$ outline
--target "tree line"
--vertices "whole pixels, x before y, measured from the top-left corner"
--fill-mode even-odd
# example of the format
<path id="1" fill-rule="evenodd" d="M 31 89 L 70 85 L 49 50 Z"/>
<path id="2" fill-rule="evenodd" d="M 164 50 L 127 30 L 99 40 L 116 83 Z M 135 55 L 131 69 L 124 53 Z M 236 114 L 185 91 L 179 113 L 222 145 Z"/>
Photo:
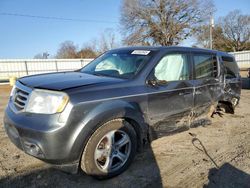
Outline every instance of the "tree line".
<path id="1" fill-rule="evenodd" d="M 231 11 L 225 16 L 218 19 L 214 25 L 210 26 L 210 20 L 216 10 L 212 0 L 123 0 L 121 8 L 120 25 L 120 30 L 122 37 L 122 41 L 118 41 L 116 36 L 114 30 L 110 29 L 106 30 L 99 38 L 83 45 L 83 47 L 79 49 L 72 41 L 66 41 L 61 44 L 56 54 L 56 58 L 93 58 L 110 49 L 121 46 L 132 46 L 139 45 L 143 46 L 156 45 L 165 46 L 178 45 L 187 39 L 191 39 L 196 41 L 193 46 L 196 47 L 200 47 L 209 48 L 210 36 L 210 27 L 212 27 L 213 45 L 213 49 L 224 51 L 235 51 L 250 50 L 250 15 L 244 15 L 238 10 Z"/>

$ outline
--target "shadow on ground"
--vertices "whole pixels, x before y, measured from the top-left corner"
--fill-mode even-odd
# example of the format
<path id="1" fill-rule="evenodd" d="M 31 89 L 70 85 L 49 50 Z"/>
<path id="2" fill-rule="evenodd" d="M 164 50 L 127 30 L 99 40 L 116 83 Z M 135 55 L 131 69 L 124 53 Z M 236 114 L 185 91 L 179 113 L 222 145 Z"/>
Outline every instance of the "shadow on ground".
<path id="1" fill-rule="evenodd" d="M 204 153 L 214 165 L 216 167 L 210 169 L 208 175 L 208 180 L 209 180 L 208 184 L 204 185 L 204 188 L 249 188 L 250 186 L 250 175 L 240 170 L 228 163 L 225 163 L 221 166 L 218 165 L 208 152 L 206 148 L 200 139 L 197 138 L 196 135 L 190 135 L 193 136 L 192 143 L 194 147 Z"/>
<path id="2" fill-rule="evenodd" d="M 208 175 L 209 183 L 206 185 L 204 185 L 204 188 L 246 188 L 250 187 L 250 175 L 236 168 L 230 164 L 228 163 L 224 163 L 219 169 L 215 168 L 210 169 L 209 172 L 209 177 Z"/>
<path id="3" fill-rule="evenodd" d="M 17 175 L 13 174 L 13 176 L 5 177 L 4 179 L 0 179 L 0 187 L 63 187 L 158 187 L 162 187 L 162 183 L 160 173 L 160 171 L 155 159 L 154 154 L 151 148 L 147 148 L 144 152 L 138 154 L 129 169 L 122 174 L 118 176 L 111 179 L 105 180 L 98 180 L 86 175 L 82 171 L 75 175 L 68 174 L 52 168 L 41 169 L 39 170 L 31 171 L 25 174 Z"/>

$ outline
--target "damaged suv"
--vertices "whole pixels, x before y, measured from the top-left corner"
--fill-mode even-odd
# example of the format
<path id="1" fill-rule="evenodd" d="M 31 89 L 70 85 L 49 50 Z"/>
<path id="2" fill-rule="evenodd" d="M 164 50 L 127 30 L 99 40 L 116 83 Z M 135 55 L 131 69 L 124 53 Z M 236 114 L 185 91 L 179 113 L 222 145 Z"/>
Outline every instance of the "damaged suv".
<path id="1" fill-rule="evenodd" d="M 89 175 L 101 178 L 112 177 L 121 173 L 128 167 L 136 153 L 153 139 L 178 130 L 182 130 L 190 127 L 201 117 L 208 114 L 219 105 L 225 106 L 232 111 L 239 101 L 241 89 L 241 82 L 238 67 L 233 56 L 223 52 L 195 48 L 175 47 L 130 47 L 108 51 L 81 69 L 76 71 L 44 74 L 24 77 L 18 80 L 12 90 L 9 102 L 5 112 L 4 123 L 5 129 L 11 141 L 19 148 L 28 154 L 69 172 L 76 173 L 79 167 Z"/>

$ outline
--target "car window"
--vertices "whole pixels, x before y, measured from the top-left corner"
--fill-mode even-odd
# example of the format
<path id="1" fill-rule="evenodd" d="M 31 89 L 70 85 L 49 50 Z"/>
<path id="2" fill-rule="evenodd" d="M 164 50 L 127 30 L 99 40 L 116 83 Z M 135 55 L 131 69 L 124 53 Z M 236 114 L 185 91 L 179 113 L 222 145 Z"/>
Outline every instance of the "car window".
<path id="1" fill-rule="evenodd" d="M 194 57 L 194 65 L 195 69 L 196 79 L 209 78 L 216 77 L 217 75 L 217 63 L 216 56 L 211 54 L 212 55 L 206 54 L 195 54 Z"/>
<path id="2" fill-rule="evenodd" d="M 186 54 L 169 54 L 162 58 L 155 68 L 154 71 L 154 75 L 157 80 L 171 81 L 184 80 L 188 80 L 189 78 L 189 68 L 187 56 Z"/>
<path id="3" fill-rule="evenodd" d="M 235 78 L 237 77 L 238 71 L 238 67 L 236 63 L 232 57 L 222 56 L 222 60 L 224 64 L 225 70 L 225 75 L 226 79 Z"/>

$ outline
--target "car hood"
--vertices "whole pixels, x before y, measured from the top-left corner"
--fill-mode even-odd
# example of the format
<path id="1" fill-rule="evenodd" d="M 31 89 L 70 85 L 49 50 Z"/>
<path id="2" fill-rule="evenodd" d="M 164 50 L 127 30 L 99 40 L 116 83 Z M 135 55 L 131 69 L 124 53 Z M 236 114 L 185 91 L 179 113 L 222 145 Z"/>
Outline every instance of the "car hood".
<path id="1" fill-rule="evenodd" d="M 97 76 L 79 72 L 62 72 L 60 73 L 56 73 L 42 74 L 24 77 L 19 79 L 20 82 L 25 85 L 34 88 L 46 89 L 55 90 L 63 90 L 84 86 L 95 85 L 104 83 L 109 84 L 118 82 L 122 80 L 123 79 L 109 77 Z"/>

